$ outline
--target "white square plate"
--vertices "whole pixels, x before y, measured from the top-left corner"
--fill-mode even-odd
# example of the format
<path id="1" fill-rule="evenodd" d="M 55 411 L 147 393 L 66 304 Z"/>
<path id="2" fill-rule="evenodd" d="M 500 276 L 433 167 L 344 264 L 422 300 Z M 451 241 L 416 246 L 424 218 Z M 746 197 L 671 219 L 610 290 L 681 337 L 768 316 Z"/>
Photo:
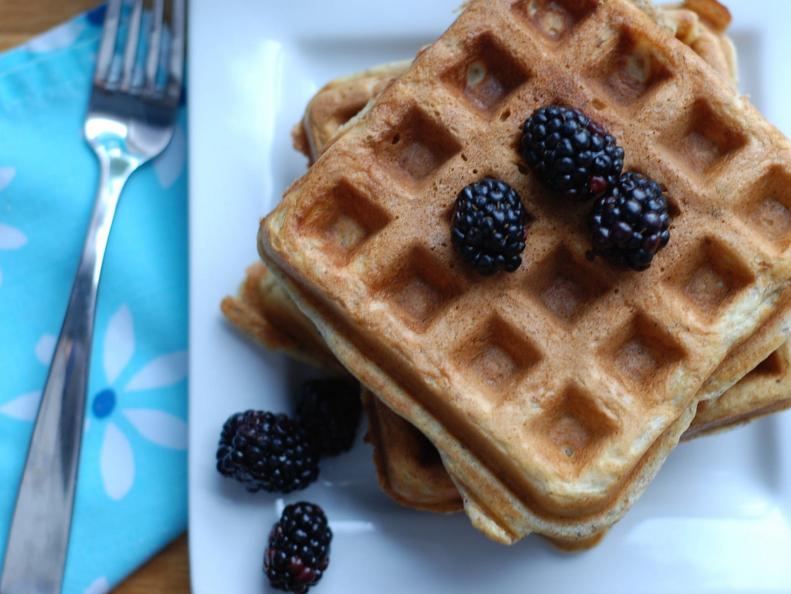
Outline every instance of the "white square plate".
<path id="1" fill-rule="evenodd" d="M 252 495 L 216 474 L 214 455 L 221 424 L 231 413 L 253 407 L 288 412 L 303 371 L 280 356 L 263 353 L 236 334 L 222 320 L 218 306 L 222 296 L 234 292 L 246 266 L 256 259 L 255 239 L 259 218 L 271 209 L 287 186 L 305 170 L 306 160 L 292 149 L 289 133 L 311 95 L 327 80 L 381 63 L 409 57 L 451 24 L 458 0 L 375 2 L 371 0 L 295 0 L 288 2 L 194 0 L 190 18 L 190 321 L 190 547 L 193 589 L 200 594 L 254 594 L 266 589 L 261 562 L 268 532 L 283 506 L 283 499 L 263 493 Z M 399 508 L 377 488 L 369 447 L 360 440 L 352 453 L 323 462 L 320 480 L 306 491 L 288 496 L 285 503 L 307 498 L 326 508 L 335 534 L 330 567 L 315 592 L 369 593 L 374 592 L 517 592 L 638 593 L 791 592 L 791 415 L 779 415 L 743 428 L 680 446 L 640 502 L 594 551 L 575 555 L 561 554 L 535 536 L 509 548 L 489 542 L 470 526 L 465 516 L 438 516 Z M 774 123 L 791 134 L 791 82 L 789 78 L 791 3 L 787 0 L 730 0 L 736 21 L 732 31 L 741 51 L 743 87 Z"/>

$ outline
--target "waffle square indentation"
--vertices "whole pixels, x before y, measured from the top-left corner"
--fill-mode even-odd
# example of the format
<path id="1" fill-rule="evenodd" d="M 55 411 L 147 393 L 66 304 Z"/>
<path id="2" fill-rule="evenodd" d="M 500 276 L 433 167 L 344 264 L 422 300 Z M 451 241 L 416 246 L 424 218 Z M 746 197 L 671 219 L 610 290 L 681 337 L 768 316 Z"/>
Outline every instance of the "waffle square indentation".
<path id="1" fill-rule="evenodd" d="M 385 137 L 381 145 L 383 158 L 397 175 L 408 182 L 415 184 L 427 178 L 461 150 L 460 145 L 453 135 L 419 108 L 414 106 L 405 113 L 401 120 Z"/>
<path id="2" fill-rule="evenodd" d="M 644 97 L 670 78 L 671 74 L 663 59 L 656 53 L 652 44 L 642 39 L 626 28 L 620 34 L 615 48 L 596 69 L 594 76 L 606 93 L 617 103 L 629 105 Z"/>
<path id="3" fill-rule="evenodd" d="M 534 28 L 550 41 L 557 42 L 561 40 L 594 11 L 598 0 L 521 0 L 514 5 L 514 10 L 520 15 Z"/>
<path id="4" fill-rule="evenodd" d="M 584 314 L 587 309 L 609 289 L 609 283 L 591 266 L 577 257 L 565 246 L 561 246 L 534 268 L 527 280 L 526 287 L 550 312 L 563 322 L 571 323 Z"/>
<path id="5" fill-rule="evenodd" d="M 732 250 L 715 238 L 707 237 L 692 251 L 680 269 L 674 272 L 670 278 L 671 282 L 694 307 L 696 312 L 706 320 L 712 320 L 718 317 L 724 307 L 743 289 L 754 281 L 754 275 Z"/>
<path id="6" fill-rule="evenodd" d="M 706 100 L 698 99 L 665 136 L 663 142 L 674 153 L 679 163 L 693 173 L 700 176 L 709 174 L 734 157 L 737 152 L 747 144 L 747 138 L 737 125 L 715 111 Z"/>
<path id="7" fill-rule="evenodd" d="M 575 386 L 566 389 L 563 393 L 537 421 L 535 427 L 531 427 L 531 433 L 537 430 L 548 446 L 542 450 L 554 462 L 581 467 L 593 456 L 599 446 L 606 438 L 617 430 L 617 424 L 598 408 L 593 398 Z"/>
<path id="8" fill-rule="evenodd" d="M 409 327 L 415 331 L 422 333 L 428 328 L 440 312 L 446 308 L 451 302 L 463 292 L 463 282 L 458 278 L 429 250 L 423 247 L 415 247 L 409 251 L 405 259 L 397 264 L 394 270 L 385 275 L 379 286 L 374 289 L 385 294 L 385 298 Z"/>
<path id="9" fill-rule="evenodd" d="M 785 357 L 781 354 L 781 350 L 785 350 L 785 345 L 779 349 L 774 351 L 746 375 L 744 379 L 756 379 L 760 377 L 767 378 L 779 377 L 786 373 L 787 363 Z"/>
<path id="10" fill-rule="evenodd" d="M 638 313 L 634 316 L 606 342 L 604 348 L 605 364 L 628 388 L 636 393 L 651 392 L 647 388 L 663 381 L 676 363 L 684 357 L 684 352 L 669 333 L 658 324 L 643 314 Z"/>
<path id="11" fill-rule="evenodd" d="M 749 192 L 748 198 L 741 209 L 741 214 L 746 223 L 756 230 L 760 235 L 764 239 L 779 251 L 785 251 L 791 244 L 791 174 L 780 167 L 774 167 Z"/>
<path id="12" fill-rule="evenodd" d="M 524 335 L 498 316 L 494 316 L 460 346 L 455 355 L 456 363 L 460 370 L 469 376 L 489 394 L 493 402 L 498 403 L 507 399 L 515 386 L 541 358 L 540 352 Z"/>
<path id="13" fill-rule="evenodd" d="M 450 86 L 453 91 L 458 93 L 476 109 L 489 114 L 496 110 L 514 90 L 528 80 L 529 74 L 520 63 L 511 56 L 491 34 L 485 33 L 472 41 L 464 61 L 448 70 L 443 77 L 444 82 Z"/>
<path id="14" fill-rule="evenodd" d="M 300 222 L 300 231 L 306 235 L 318 238 L 326 248 L 326 254 L 339 264 L 344 265 L 349 262 L 364 243 L 386 226 L 390 219 L 386 212 L 344 179 L 314 202 Z"/>

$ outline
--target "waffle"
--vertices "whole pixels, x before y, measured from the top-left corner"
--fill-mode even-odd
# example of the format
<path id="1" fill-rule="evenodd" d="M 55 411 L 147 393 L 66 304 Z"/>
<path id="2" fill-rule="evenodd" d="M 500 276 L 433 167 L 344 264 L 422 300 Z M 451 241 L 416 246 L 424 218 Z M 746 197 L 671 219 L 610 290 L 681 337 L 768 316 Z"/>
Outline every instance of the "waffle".
<path id="1" fill-rule="evenodd" d="M 336 356 L 395 411 L 415 424 L 438 447 L 475 525 L 497 540 L 511 542 L 532 531 L 560 538 L 585 539 L 615 522 L 643 490 L 693 418 L 701 386 L 734 345 L 757 330 L 772 313 L 791 273 L 785 237 L 761 227 L 766 208 L 787 210 L 781 191 L 788 174 L 791 149 L 785 139 L 690 51 L 624 0 L 595 2 L 473 1 L 440 40 L 420 54 L 407 73 L 389 86 L 361 120 L 341 137 L 287 193 L 281 205 L 262 223 L 258 246 L 299 306 L 311 318 Z M 617 273 L 599 261 L 587 263 L 582 207 L 558 207 L 531 175 L 521 172 L 513 149 L 519 129 L 514 121 L 538 106 L 558 100 L 594 113 L 627 150 L 627 165 L 665 183 L 675 204 L 674 238 L 652 270 L 640 275 Z M 501 177 L 519 189 L 531 216 L 524 267 L 515 275 L 481 280 L 459 265 L 448 245 L 448 214 L 457 190 L 486 173 Z M 549 296 L 560 279 L 574 283 L 583 299 L 560 309 Z M 479 85 L 469 86 L 468 65 L 488 73 Z M 650 63 L 646 79 L 635 78 L 631 63 Z M 564 16 L 547 29 L 546 11 Z"/>
<path id="2" fill-rule="evenodd" d="M 374 457 L 381 486 L 395 500 L 412 508 L 443 512 L 460 510 L 462 506 L 461 500 L 446 472 L 436 451 L 427 439 L 373 396 L 367 393 L 365 400 L 371 421 L 368 437 L 374 448 Z M 348 128 L 343 118 L 360 110 L 383 89 L 407 69 L 409 62 L 400 62 L 383 66 L 332 82 L 319 91 L 307 107 L 304 119 L 294 127 L 295 148 L 307 155 L 311 163 L 339 136 Z M 679 6 L 663 6 L 654 11 L 652 4 L 642 7 L 679 39 L 692 48 L 721 76 L 738 86 L 736 53 L 732 42 L 725 32 L 730 24 L 730 14 L 715 0 L 699 0 Z M 751 373 L 748 379 L 738 385 L 739 397 L 731 395 L 718 401 L 700 405 L 691 427 L 684 435 L 684 440 L 705 433 L 712 428 L 724 428 L 782 408 L 791 391 L 783 392 L 785 381 L 791 374 L 786 367 L 768 366 L 765 361 L 758 368 L 776 370 L 771 375 Z M 784 346 L 766 360 L 776 361 Z M 264 310 L 260 314 L 265 318 L 272 313 Z M 763 377 L 767 382 L 753 381 Z"/>
<path id="3" fill-rule="evenodd" d="M 788 143 L 706 66 L 636 9 L 621 0 L 595 3 L 486 2 L 475 0 L 442 38 L 419 56 L 408 72 L 386 89 L 374 106 L 290 189 L 280 207 L 261 225 L 260 250 L 339 359 L 395 411 L 412 422 L 437 445 L 475 524 L 492 537 L 510 542 L 532 531 L 559 538 L 586 539 L 613 523 L 642 491 L 693 418 L 700 388 L 732 346 L 756 331 L 773 312 L 790 273 L 783 238 L 758 233 L 751 213 L 778 205 L 791 161 Z M 561 213 L 532 178 L 519 170 L 513 147 L 518 129 L 510 117 L 557 100 L 594 112 L 625 146 L 630 165 L 665 183 L 675 201 L 674 240 L 651 271 L 638 275 L 616 273 L 601 263 L 586 263 L 582 209 L 564 205 Z M 525 267 L 511 277 L 480 280 L 459 265 L 447 244 L 447 216 L 457 190 L 486 172 L 508 180 L 521 192 L 531 216 Z M 551 302 L 549 289 L 560 279 L 576 283 L 583 298 L 570 309 Z M 565 27 L 544 29 L 540 10 L 565 8 Z M 491 70 L 480 86 L 466 87 L 468 65 Z M 637 80 L 629 64 L 650 62 L 649 78 Z"/>
<path id="4" fill-rule="evenodd" d="M 686 0 L 680 3 L 654 6 L 651 0 L 632 0 L 635 4 L 652 17 L 659 24 L 673 33 L 675 37 L 694 51 L 725 80 L 730 80 L 734 89 L 738 88 L 738 77 L 736 51 L 733 42 L 725 33 L 731 23 L 731 15 L 727 8 L 717 0 Z"/>
<path id="5" fill-rule="evenodd" d="M 396 78 L 408 68 L 410 61 L 399 61 L 374 67 L 365 71 L 331 81 L 320 90 L 310 102 L 305 112 L 303 120 L 296 125 L 292 131 L 293 146 L 312 160 L 323 152 L 324 148 L 328 146 L 347 129 L 352 126 L 363 113 L 366 106 L 372 98 L 377 96 Z"/>
<path id="6" fill-rule="evenodd" d="M 245 278 L 239 289 L 237 296 L 224 298 L 221 304 L 221 311 L 228 320 L 252 339 L 270 349 L 285 352 L 295 359 L 334 371 L 343 371 L 342 367 L 329 350 L 311 322 L 298 310 L 283 288 L 262 262 L 257 262 L 247 269 Z"/>
<path id="7" fill-rule="evenodd" d="M 461 508 L 461 501 L 434 448 L 420 433 L 370 395 L 365 401 L 372 421 L 368 439 L 373 443 L 378 473 L 383 488 L 397 501 L 411 507 L 436 511 L 454 511 Z M 295 147 L 313 160 L 344 130 L 343 118 L 353 114 L 406 69 L 408 62 L 378 67 L 363 73 L 331 82 L 318 93 L 308 106 L 305 119 L 294 128 Z M 331 356 L 323 345 L 318 348 L 293 347 L 303 329 L 301 323 L 293 326 L 298 330 L 296 339 L 280 312 L 290 304 L 282 292 L 270 290 L 272 276 L 259 264 L 251 267 L 238 299 L 229 297 L 223 302 L 223 312 L 238 326 L 269 347 L 282 349 L 303 360 L 307 351 L 315 350 L 310 362 L 327 366 Z M 718 427 L 728 426 L 736 420 L 746 421 L 761 412 L 771 412 L 784 404 L 783 384 L 785 368 L 774 367 L 776 374 L 768 376 L 750 374 L 750 382 L 738 386 L 741 395 L 737 398 L 730 397 L 702 406 L 685 438 L 698 435 L 703 422 Z M 720 75 L 731 77 L 735 84 L 735 54 L 730 41 L 724 34 L 730 19 L 707 19 L 705 23 L 692 9 L 674 8 L 660 10 L 655 16 L 680 39 L 695 49 Z M 260 299 L 248 299 L 251 289 L 260 283 L 262 290 Z M 263 336 L 260 329 L 273 325 L 285 328 L 285 332 L 268 330 Z M 766 387 L 752 379 L 766 378 Z M 312 339 L 316 335 L 308 329 Z M 739 407 L 727 406 L 732 402 Z M 706 415 L 700 411 L 705 406 Z"/>
<path id="8" fill-rule="evenodd" d="M 368 391 L 363 390 L 363 399 L 369 420 L 367 440 L 373 445 L 377 474 L 383 490 L 394 500 L 407 507 L 437 512 L 453 512 L 462 510 L 462 499 L 446 472 L 436 449 L 417 429 L 391 411 Z M 282 290 L 277 290 L 276 281 L 261 262 L 251 266 L 237 296 L 225 298 L 221 306 L 227 318 L 243 331 L 268 348 L 283 351 L 298 359 L 337 372 L 339 365 L 311 325 Z M 354 108 L 363 106 L 406 69 L 408 62 L 402 62 L 383 66 L 332 82 L 321 89 L 307 107 L 305 119 L 294 127 L 294 146 L 313 162 L 344 130 L 342 115 L 354 114 Z M 791 378 L 791 370 L 785 364 L 784 346 L 773 354 L 737 386 L 720 399 L 700 405 L 696 417 L 683 439 L 688 439 L 750 420 L 787 407 L 791 390 L 784 389 Z M 681 22 L 695 21 L 693 12 L 677 9 L 671 14 Z M 722 56 L 714 54 L 712 65 L 724 63 Z M 712 34 L 707 28 L 696 25 L 701 34 Z M 686 33 L 686 43 L 692 43 L 698 38 Z M 733 76 L 729 68 L 723 75 Z"/>

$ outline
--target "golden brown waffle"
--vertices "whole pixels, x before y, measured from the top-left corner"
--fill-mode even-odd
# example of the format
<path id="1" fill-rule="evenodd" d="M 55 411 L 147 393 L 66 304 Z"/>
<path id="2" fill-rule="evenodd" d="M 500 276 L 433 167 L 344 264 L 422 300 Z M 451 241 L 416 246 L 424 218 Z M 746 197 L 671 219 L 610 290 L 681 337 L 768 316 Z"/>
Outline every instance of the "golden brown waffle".
<path id="1" fill-rule="evenodd" d="M 462 508 L 461 499 L 442 465 L 439 455 L 427 439 L 369 393 L 365 399 L 371 420 L 368 438 L 373 446 L 378 475 L 383 488 L 395 500 L 410 507 L 435 511 L 456 511 Z M 370 100 L 408 67 L 408 61 L 384 66 L 331 82 L 318 92 L 307 108 L 305 119 L 294 128 L 295 147 L 313 161 L 343 131 L 343 119 Z M 281 312 L 289 307 L 296 308 L 283 292 L 271 290 L 272 276 L 259 264 L 251 268 L 238 298 L 227 298 L 223 304 L 224 313 L 238 326 L 267 346 L 288 352 L 305 359 L 306 348 L 293 349 L 293 337 L 282 338 L 283 332 L 261 334 L 260 328 L 289 326 Z M 776 373 L 771 375 L 750 373 L 749 379 L 739 384 L 740 395 L 701 405 L 694 422 L 683 438 L 695 436 L 712 427 L 726 427 L 737 421 L 745 422 L 763 412 L 770 412 L 783 406 L 790 392 L 782 392 L 788 368 L 761 364 L 760 369 L 774 369 Z M 735 56 L 731 42 L 723 33 L 729 23 L 729 16 L 715 1 L 711 0 L 704 6 L 693 7 L 719 16 L 719 21 L 711 25 L 704 24 L 704 19 L 688 8 L 673 7 L 656 11 L 653 16 L 675 33 L 677 37 L 695 49 L 720 75 L 735 77 Z M 325 364 L 331 357 L 323 343 L 312 358 L 314 363 Z M 259 284 L 262 290 L 260 296 L 246 306 L 246 295 Z M 238 312 L 249 312 L 245 318 Z M 752 381 L 762 377 L 766 382 Z M 704 18 L 709 24 L 714 19 Z M 309 334 L 315 339 L 315 331 Z"/>
<path id="2" fill-rule="evenodd" d="M 408 68 L 410 61 L 400 61 L 374 67 L 366 71 L 331 81 L 316 94 L 307 107 L 303 120 L 292 129 L 292 139 L 294 147 L 312 160 L 323 151 L 323 147 L 329 146 L 348 126 L 352 124 L 373 97 L 377 96 L 396 78 Z"/>
<path id="3" fill-rule="evenodd" d="M 790 273 L 785 237 L 756 230 L 753 213 L 775 205 L 787 212 L 775 194 L 788 174 L 791 151 L 787 141 L 696 56 L 626 1 L 474 1 L 443 37 L 416 59 L 409 71 L 388 88 L 361 121 L 336 142 L 287 195 L 261 227 L 259 249 L 344 365 L 434 442 L 465 499 L 465 508 L 475 524 L 495 539 L 510 542 L 533 530 L 559 538 L 586 538 L 613 523 L 638 496 L 691 421 L 700 387 L 733 345 L 753 333 L 772 312 Z M 577 106 L 594 114 L 625 146 L 628 165 L 666 184 L 675 203 L 674 239 L 650 271 L 640 275 L 617 273 L 600 262 L 586 263 L 583 208 L 556 204 L 533 178 L 520 171 L 514 150 L 519 120 L 539 105 L 557 101 Z M 459 265 L 448 243 L 448 213 L 458 189 L 487 173 L 505 179 L 520 191 L 531 217 L 524 267 L 516 274 L 481 280 Z M 559 281 L 574 283 L 579 298 L 568 307 L 553 300 L 551 288 Z M 564 27 L 543 29 L 542 11 L 563 9 Z M 632 60 L 651 64 L 645 80 L 633 78 Z M 469 86 L 468 69 L 487 73 L 480 85 Z"/>
<path id="4" fill-rule="evenodd" d="M 226 297 L 221 303 L 221 310 L 228 320 L 250 337 L 270 349 L 285 352 L 296 359 L 329 369 L 341 371 L 343 368 L 329 350 L 311 322 L 298 310 L 283 288 L 262 262 L 251 265 L 247 270 L 245 278 L 236 297 Z"/>
<path id="5" fill-rule="evenodd" d="M 369 423 L 367 438 L 373 446 L 378 480 L 384 492 L 400 504 L 416 509 L 443 513 L 461 511 L 462 503 L 459 493 L 443 466 L 441 458 L 435 447 L 413 426 L 385 407 L 370 391 L 363 389 L 363 400 Z"/>
<path id="6" fill-rule="evenodd" d="M 411 507 L 436 511 L 461 510 L 462 503 L 443 467 L 437 452 L 426 438 L 370 394 L 366 399 L 372 420 L 368 438 L 373 446 L 378 475 L 383 488 L 394 500 Z M 381 67 L 331 82 L 318 92 L 306 109 L 304 120 L 295 127 L 295 146 L 313 161 L 345 128 L 341 119 L 365 104 L 408 68 L 408 61 Z M 721 76 L 730 78 L 736 87 L 736 58 L 733 45 L 724 32 L 730 23 L 730 14 L 716 0 L 704 0 L 679 6 L 660 7 L 655 11 L 651 5 L 645 7 L 651 15 L 704 58 Z M 696 430 L 703 422 L 728 427 L 735 418 L 745 422 L 751 418 L 750 411 L 765 411 L 777 408 L 787 394 L 782 394 L 780 389 L 767 390 L 754 382 L 749 382 L 750 388 L 740 387 L 742 395 L 737 401 L 730 397 L 721 402 L 712 402 L 709 415 L 698 414 L 686 436 L 700 433 Z M 781 372 L 773 381 L 776 388 L 782 385 L 784 377 Z M 736 402 L 742 405 L 735 410 L 728 404 Z"/>
<path id="7" fill-rule="evenodd" d="M 383 486 L 394 498 L 409 506 L 445 511 L 462 505 L 458 496 L 451 497 L 452 484 L 445 473 L 436 451 L 422 435 L 376 400 L 370 399 L 368 405 L 380 409 L 375 412 L 381 420 L 372 426 L 370 433 L 376 452 L 375 456 Z M 311 146 L 318 152 L 335 137 L 345 115 L 353 113 L 355 108 L 366 104 L 368 99 L 406 68 L 406 64 L 381 67 L 346 79 L 334 81 L 319 92 L 308 108 L 306 122 L 316 122 L 309 129 L 312 134 L 306 134 L 302 123 L 295 128 L 301 141 L 299 150 L 309 153 Z M 289 306 L 288 302 L 282 303 L 283 292 L 270 290 L 272 277 L 258 264 L 250 270 L 239 300 L 227 299 L 223 306 L 224 311 L 235 323 L 272 348 L 281 348 L 303 358 L 306 348 L 293 349 L 294 341 L 290 334 L 272 330 L 267 318 L 278 320 L 278 311 Z M 701 36 L 697 15 L 681 9 L 671 11 L 679 31 L 686 29 L 683 39 L 688 43 L 697 43 L 696 39 Z M 776 406 L 774 391 L 757 389 L 755 391 L 745 390 L 741 402 L 749 409 L 768 410 Z M 263 291 L 258 303 L 252 303 L 253 311 L 246 319 L 239 316 L 245 312 L 244 297 L 259 282 Z M 730 420 L 722 406 L 715 404 L 710 407 L 717 424 L 727 424 Z M 706 57 L 715 68 L 726 61 L 721 55 L 711 54 Z M 325 364 L 329 358 L 323 345 L 313 359 Z M 774 386 L 783 385 L 779 378 L 772 381 Z M 279 324 L 288 330 L 289 324 L 287 320 Z M 270 329 L 262 336 L 260 328 Z M 411 456 L 410 452 L 419 452 L 420 456 Z M 426 488 L 437 483 L 437 488 Z M 383 438 L 384 433 L 394 437 Z M 312 143 L 307 142 L 309 137 L 314 139 Z M 254 308 L 264 305 L 264 310 Z M 381 425 L 387 428 L 379 432 Z"/>
<path id="8" fill-rule="evenodd" d="M 727 8 L 715 0 L 687 0 L 679 5 L 669 5 L 658 10 L 657 17 L 663 25 L 670 29 L 678 39 L 690 47 L 699 55 L 724 79 L 731 81 L 736 89 L 738 78 L 736 52 L 733 42 L 725 33 L 731 22 L 731 16 Z"/>

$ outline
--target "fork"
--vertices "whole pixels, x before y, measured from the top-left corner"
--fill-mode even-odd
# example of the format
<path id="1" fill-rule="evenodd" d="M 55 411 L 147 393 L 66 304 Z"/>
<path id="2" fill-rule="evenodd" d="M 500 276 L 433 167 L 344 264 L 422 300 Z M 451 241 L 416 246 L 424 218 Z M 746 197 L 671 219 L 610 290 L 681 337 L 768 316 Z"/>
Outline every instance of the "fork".
<path id="1" fill-rule="evenodd" d="M 61 591 L 68 544 L 79 460 L 97 294 L 106 246 L 121 192 L 130 175 L 148 161 L 160 154 L 170 142 L 182 90 L 185 44 L 186 0 L 151 0 L 145 6 L 142 0 L 109 0 L 107 7 L 84 130 L 85 138 L 97 156 L 100 167 L 99 186 L 68 305 L 40 403 L 11 523 L 0 586 L 0 594 L 54 594 Z"/>

